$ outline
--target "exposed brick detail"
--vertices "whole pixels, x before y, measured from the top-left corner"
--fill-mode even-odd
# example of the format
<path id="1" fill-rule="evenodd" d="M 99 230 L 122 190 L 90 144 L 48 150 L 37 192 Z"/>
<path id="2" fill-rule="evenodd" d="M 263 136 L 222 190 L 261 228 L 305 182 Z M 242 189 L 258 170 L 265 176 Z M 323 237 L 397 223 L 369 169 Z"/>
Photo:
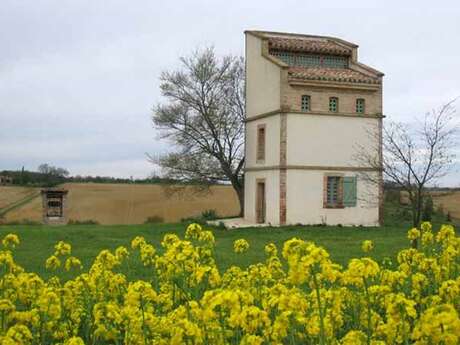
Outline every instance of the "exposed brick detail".
<path id="1" fill-rule="evenodd" d="M 283 113 L 280 117 L 280 168 L 279 172 L 280 186 L 280 205 L 279 216 L 281 225 L 286 224 L 287 208 L 286 200 L 287 192 L 287 171 L 286 167 L 287 159 L 287 115 Z"/>
<path id="2" fill-rule="evenodd" d="M 327 208 L 328 204 L 327 203 L 327 175 L 323 175 L 323 208 Z"/>
<path id="3" fill-rule="evenodd" d="M 377 115 L 382 114 L 382 106 L 381 95 L 379 91 L 353 90 L 337 90 L 318 87 L 304 86 L 292 86 L 287 83 L 283 86 L 282 103 L 282 108 L 289 108 L 293 111 L 301 111 L 301 99 L 302 95 L 310 95 L 310 110 L 308 113 L 322 112 L 320 113 L 329 113 L 329 97 L 338 97 L 340 105 L 339 113 L 356 114 L 356 99 L 364 99 L 366 104 L 365 115 Z"/>
<path id="4" fill-rule="evenodd" d="M 287 177 L 287 169 L 283 168 L 284 169 L 280 169 L 280 176 L 279 174 L 280 182 L 280 212 L 279 216 L 281 225 L 286 224 L 287 210 L 286 197 L 286 193 L 287 185 L 286 187 Z"/>

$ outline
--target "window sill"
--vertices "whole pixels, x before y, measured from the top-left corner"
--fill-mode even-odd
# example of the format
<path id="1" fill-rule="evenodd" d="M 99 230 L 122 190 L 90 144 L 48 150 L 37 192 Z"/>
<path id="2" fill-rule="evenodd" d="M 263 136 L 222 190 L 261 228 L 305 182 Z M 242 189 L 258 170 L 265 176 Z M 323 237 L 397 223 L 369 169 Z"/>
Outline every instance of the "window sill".
<path id="1" fill-rule="evenodd" d="M 323 205 L 323 208 L 330 209 L 343 209 L 345 208 L 344 205 L 329 205 L 325 204 L 327 205 Z"/>

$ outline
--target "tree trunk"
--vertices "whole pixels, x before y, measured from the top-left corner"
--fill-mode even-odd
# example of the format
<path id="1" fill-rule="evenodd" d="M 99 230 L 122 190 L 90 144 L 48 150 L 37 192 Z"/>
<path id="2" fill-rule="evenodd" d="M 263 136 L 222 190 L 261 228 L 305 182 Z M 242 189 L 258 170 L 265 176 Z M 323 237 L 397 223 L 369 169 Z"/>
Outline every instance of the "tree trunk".
<path id="1" fill-rule="evenodd" d="M 417 199 L 416 218 L 416 227 L 419 227 L 420 224 L 421 212 L 423 204 L 422 193 L 421 188 L 420 188 L 418 189 L 417 190 Z"/>
<path id="2" fill-rule="evenodd" d="M 413 227 L 417 227 L 418 226 L 417 221 L 417 204 L 416 206 L 417 201 L 415 200 L 413 201 L 412 210 L 412 222 Z"/>
<path id="3" fill-rule="evenodd" d="M 237 179 L 236 180 L 232 179 L 232 186 L 234 189 L 237 195 L 239 202 L 240 209 L 239 216 L 242 217 L 244 216 L 244 183 L 241 181 Z"/>

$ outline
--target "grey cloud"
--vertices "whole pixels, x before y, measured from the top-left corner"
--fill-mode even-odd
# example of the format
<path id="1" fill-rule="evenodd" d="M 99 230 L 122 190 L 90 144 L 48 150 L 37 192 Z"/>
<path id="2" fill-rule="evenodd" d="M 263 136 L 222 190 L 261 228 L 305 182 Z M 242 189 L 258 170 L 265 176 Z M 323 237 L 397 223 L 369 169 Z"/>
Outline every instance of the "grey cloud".
<path id="1" fill-rule="evenodd" d="M 384 91 L 384 110 L 389 119 L 404 120 L 423 113 L 460 94 L 458 59 L 460 55 L 460 45 L 456 44 L 460 30 L 460 4 L 456 1 L 444 1 L 434 4 L 427 1 L 327 1 L 221 1 L 165 1 L 143 0 L 129 2 L 121 0 L 103 1 L 86 0 L 72 1 L 53 0 L 33 1 L 3 0 L 0 9 L 0 141 L 0 169 L 17 169 L 23 164 L 35 165 L 44 161 L 60 163 L 76 174 L 97 173 L 121 176 L 147 176 L 153 167 L 144 159 L 144 152 L 165 152 L 170 144 L 158 140 L 150 122 L 150 108 L 160 100 L 158 78 L 161 71 L 178 66 L 178 56 L 190 53 L 195 47 L 213 44 L 219 54 L 244 54 L 244 29 L 261 29 L 337 36 L 360 44 L 360 60 L 386 73 Z M 453 185 L 458 178 L 458 170 L 445 180 Z"/>

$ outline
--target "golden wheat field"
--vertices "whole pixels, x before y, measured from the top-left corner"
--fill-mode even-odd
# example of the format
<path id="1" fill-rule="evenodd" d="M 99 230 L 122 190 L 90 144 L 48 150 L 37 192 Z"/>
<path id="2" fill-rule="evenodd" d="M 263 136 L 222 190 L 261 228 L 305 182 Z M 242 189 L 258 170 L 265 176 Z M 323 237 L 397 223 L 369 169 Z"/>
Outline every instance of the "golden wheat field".
<path id="1" fill-rule="evenodd" d="M 444 214 L 450 213 L 451 217 L 455 219 L 460 219 L 460 191 L 454 191 L 450 192 L 436 192 L 432 193 L 434 203 L 436 207 L 442 209 Z"/>
<path id="2" fill-rule="evenodd" d="M 25 198 L 39 192 L 39 188 L 27 187 L 4 186 L 0 186 L 0 209 L 4 208 Z"/>
<path id="3" fill-rule="evenodd" d="M 186 217 L 201 215 L 204 210 L 214 209 L 220 217 L 236 216 L 239 211 L 238 201 L 236 195 L 230 186 L 212 186 L 209 194 L 197 195 L 190 190 L 171 196 L 159 185 L 121 184 L 70 183 L 62 186 L 68 190 L 68 218 L 76 221 L 94 220 L 101 224 L 137 224 L 144 223 L 148 217 L 157 216 L 163 218 L 164 222 L 176 222 Z M 40 222 L 42 215 L 41 197 L 37 197 L 25 205 L 8 212 L 5 216 L 4 221 L 9 222 L 26 220 Z M 20 187 L 0 187 L 0 203 L 4 199 L 8 200 L 7 194 L 17 199 L 26 192 Z"/>

